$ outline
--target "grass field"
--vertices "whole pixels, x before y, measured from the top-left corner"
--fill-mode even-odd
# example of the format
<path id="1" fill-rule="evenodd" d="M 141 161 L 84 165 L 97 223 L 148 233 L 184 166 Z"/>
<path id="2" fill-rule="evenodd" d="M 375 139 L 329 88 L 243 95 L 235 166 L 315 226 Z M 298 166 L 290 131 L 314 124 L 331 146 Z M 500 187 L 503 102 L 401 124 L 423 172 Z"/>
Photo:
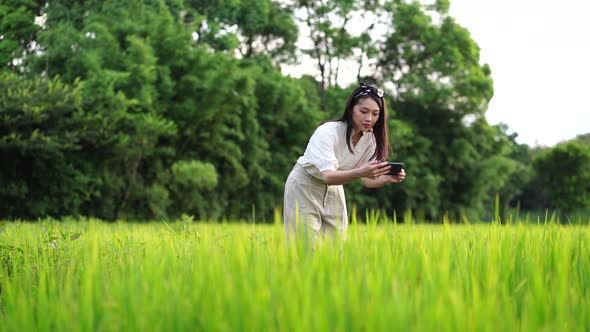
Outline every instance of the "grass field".
<path id="1" fill-rule="evenodd" d="M 4 223 L 0 228 L 0 331 L 590 331 L 590 226 L 477 224 L 473 225 L 351 225 L 346 242 L 323 242 L 312 252 L 300 246 L 287 248 L 282 225 L 216 224 L 186 222 L 137 224 L 127 223 L 110 224 L 92 220 L 81 222 Z"/>

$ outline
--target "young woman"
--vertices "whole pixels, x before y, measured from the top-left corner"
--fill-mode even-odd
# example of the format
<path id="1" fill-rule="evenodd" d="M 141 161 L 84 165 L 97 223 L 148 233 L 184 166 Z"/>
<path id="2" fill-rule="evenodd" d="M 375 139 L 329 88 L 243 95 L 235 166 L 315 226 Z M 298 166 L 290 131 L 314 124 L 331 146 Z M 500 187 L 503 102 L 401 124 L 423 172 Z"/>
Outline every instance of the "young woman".
<path id="1" fill-rule="evenodd" d="M 390 148 L 387 127 L 387 110 L 383 90 L 361 83 L 349 97 L 343 114 L 338 120 L 325 122 L 318 127 L 310 139 L 303 155 L 297 161 L 286 182 L 285 189 L 283 215 L 288 239 L 299 230 L 310 231 L 315 235 L 322 235 L 326 234 L 343 236 L 348 226 L 348 218 L 343 185 L 356 179 L 361 179 L 367 187 L 381 187 L 388 183 L 398 183 L 404 180 L 406 175 L 403 169 L 395 175 L 387 175 L 391 167 L 386 162 Z"/>

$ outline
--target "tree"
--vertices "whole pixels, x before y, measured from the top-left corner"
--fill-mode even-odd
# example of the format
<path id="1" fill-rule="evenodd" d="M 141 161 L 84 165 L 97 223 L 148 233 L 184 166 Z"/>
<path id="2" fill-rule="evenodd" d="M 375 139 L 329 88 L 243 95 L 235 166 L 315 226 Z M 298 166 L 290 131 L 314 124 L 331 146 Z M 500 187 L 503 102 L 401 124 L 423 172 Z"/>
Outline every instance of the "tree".
<path id="1" fill-rule="evenodd" d="M 349 30 L 349 23 L 357 16 L 364 17 L 377 7 L 377 1 L 337 0 L 323 0 L 317 1 L 299 0 L 294 2 L 301 16 L 300 20 L 304 23 L 309 31 L 309 36 L 312 42 L 312 48 L 302 50 L 302 52 L 316 61 L 320 79 L 320 93 L 322 104 L 322 110 L 327 110 L 328 99 L 326 93 L 327 89 L 334 88 L 337 84 L 341 62 L 353 58 L 358 49 L 362 60 L 365 49 L 359 50 L 359 45 L 365 45 L 369 51 L 367 36 L 375 24 L 366 27 L 364 31 L 357 31 L 353 35 Z"/>
<path id="2" fill-rule="evenodd" d="M 255 204 L 257 208 L 257 216 L 270 219 L 273 208 L 282 206 L 284 186 L 287 177 L 298 157 L 303 154 L 306 144 L 317 125 L 321 122 L 319 109 L 318 96 L 314 86 L 306 91 L 305 86 L 308 81 L 284 77 L 279 71 L 272 67 L 270 59 L 259 58 L 245 63 L 249 68 L 257 68 L 255 93 L 257 102 L 256 111 L 256 120 L 261 129 L 259 138 L 266 143 L 262 160 L 247 162 L 247 166 L 250 182 L 243 190 L 243 197 L 252 197 L 247 208 Z"/>
<path id="3" fill-rule="evenodd" d="M 16 68 L 21 66 L 24 58 L 35 51 L 35 41 L 41 26 L 35 22 L 35 18 L 41 14 L 45 1 L 24 0 L 4 0 L 0 6 L 0 66 L 7 66 L 10 68 Z"/>
<path id="4" fill-rule="evenodd" d="M 575 139 L 576 140 L 588 146 L 590 146 L 590 133 L 586 133 L 588 134 L 582 134 L 577 136 Z"/>
<path id="5" fill-rule="evenodd" d="M 188 0 L 186 4 L 187 13 L 186 20 L 190 26 L 195 28 L 199 43 L 206 44 L 218 51 L 239 51 L 243 57 L 247 58 L 259 55 L 268 55 L 277 63 L 281 61 L 290 61 L 294 58 L 295 45 L 297 38 L 298 29 L 294 21 L 290 9 L 273 0 L 244 0 L 216 1 Z"/>
<path id="6" fill-rule="evenodd" d="M 282 201 L 284 181 L 318 123 L 340 115 L 352 86 L 344 88 L 337 84 L 342 61 L 358 61 L 357 78 L 388 88 L 390 139 L 394 150 L 389 159 L 406 162 L 409 176 L 403 184 L 372 191 L 357 183 L 347 187 L 349 203 L 361 208 L 403 212 L 408 208 L 433 221 L 448 212 L 452 219 L 488 213 L 497 192 L 505 199 L 502 204 L 529 196 L 531 186 L 520 188 L 534 173 L 527 164 L 538 152 L 519 147 L 505 127 L 488 125 L 484 114 L 493 92 L 490 68 L 479 63 L 479 49 L 467 31 L 448 16 L 448 1 L 439 0 L 428 6 L 396 0 L 387 4 L 376 0 L 291 1 L 289 5 L 273 0 L 161 0 L 97 1 L 60 0 L 29 2 L 4 2 L 0 7 L 0 56 L 5 62 L 0 69 L 0 150 L 0 180 L 7 185 L 0 190 L 0 199 L 11 204 L 0 207 L 0 213 L 16 217 L 34 218 L 46 215 L 84 214 L 111 220 L 173 218 L 187 212 L 198 219 L 243 218 L 251 215 L 255 205 L 257 220 L 267 220 Z M 291 60 L 297 33 L 294 12 L 308 29 L 314 46 L 305 51 L 317 62 L 320 80 L 307 76 L 297 79 L 282 76 L 278 65 Z M 367 20 L 366 27 L 351 31 L 351 23 L 358 16 Z M 389 27 L 385 35 L 374 35 L 383 23 Z M 38 15 L 44 18 L 44 24 L 34 25 Z M 37 170 L 51 177 L 42 179 Z"/>
<path id="7" fill-rule="evenodd" d="M 7 218 L 34 218 L 38 216 L 50 216 L 75 215 L 83 212 L 81 208 L 85 202 L 96 197 L 96 190 L 101 180 L 85 172 L 90 165 L 84 161 L 83 142 L 92 134 L 84 130 L 90 121 L 82 108 L 81 83 L 65 84 L 57 78 L 46 80 L 39 78 L 28 80 L 20 77 L 13 73 L 0 73 L 0 180 L 3 184 L 0 189 L 0 215 Z"/>
<path id="8" fill-rule="evenodd" d="M 273 1 L 249 0 L 242 0 L 237 17 L 236 22 L 241 32 L 242 45 L 239 48 L 242 55 L 247 58 L 262 54 L 267 55 L 272 59 L 287 62 L 293 60 L 295 51 L 295 45 L 298 35 L 298 29 L 293 19 L 290 9 L 283 7 L 278 3 Z"/>
<path id="9" fill-rule="evenodd" d="M 590 148 L 576 141 L 558 145 L 544 152 L 534 160 L 533 166 L 536 173 L 536 177 L 535 181 L 539 186 L 544 200 L 542 208 L 547 209 L 558 209 L 566 213 L 570 213 L 586 209 L 590 207 Z"/>
<path id="10" fill-rule="evenodd" d="M 392 132 L 401 127 L 412 136 L 400 137 L 392 143 L 393 147 L 399 146 L 397 155 L 400 160 L 411 160 L 410 169 L 416 177 L 415 183 L 407 183 L 402 187 L 409 189 L 404 194 L 406 207 L 420 209 L 435 217 L 447 212 L 459 219 L 463 216 L 476 217 L 482 213 L 484 202 L 490 200 L 509 178 L 515 167 L 508 157 L 511 144 L 503 132 L 487 124 L 484 114 L 493 92 L 489 66 L 479 64 L 479 49 L 465 28 L 458 25 L 448 14 L 448 8 L 443 1 L 436 2 L 434 6 L 426 7 L 417 2 L 394 1 L 388 5 L 391 19 L 390 30 L 382 47 L 378 74 L 383 84 L 395 87 L 393 108 L 400 121 L 392 127 Z M 416 192 L 428 190 L 430 194 L 416 195 L 412 189 Z M 409 143 L 400 143 L 406 139 Z"/>
<path id="11" fill-rule="evenodd" d="M 85 129 L 89 134 L 88 139 L 80 142 L 88 165 L 86 172 L 100 179 L 95 191 L 100 199 L 84 202 L 84 208 L 88 214 L 107 219 L 128 218 L 146 218 L 152 216 L 150 211 L 165 209 L 166 202 L 153 195 L 161 187 L 156 176 L 165 166 L 159 160 L 171 154 L 170 149 L 162 145 L 163 140 L 169 140 L 177 134 L 175 124 L 164 118 L 157 102 L 158 61 L 150 40 L 152 25 L 166 7 L 148 6 L 141 1 L 126 1 L 124 5 L 116 2 L 102 3 L 90 1 L 72 6 L 68 12 L 67 1 L 58 1 L 47 7 L 47 29 L 39 33 L 39 44 L 43 52 L 29 59 L 33 72 L 49 74 L 57 71 L 65 82 L 81 81 L 82 107 L 89 116 Z M 78 11 L 88 11 L 82 20 L 71 21 L 66 19 Z M 164 206 L 153 208 L 160 201 Z"/>

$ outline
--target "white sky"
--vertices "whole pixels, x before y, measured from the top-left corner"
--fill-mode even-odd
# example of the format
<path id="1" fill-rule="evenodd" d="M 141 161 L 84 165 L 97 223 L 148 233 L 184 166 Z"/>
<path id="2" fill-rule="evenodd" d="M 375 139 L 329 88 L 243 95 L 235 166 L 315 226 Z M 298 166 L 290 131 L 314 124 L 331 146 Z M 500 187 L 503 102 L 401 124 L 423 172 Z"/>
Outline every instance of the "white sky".
<path id="1" fill-rule="evenodd" d="M 517 142 L 526 144 L 551 146 L 561 141 L 573 138 L 578 134 L 590 133 L 590 102 L 588 98 L 590 83 L 590 0 L 451 0 L 450 12 L 457 22 L 468 29 L 481 50 L 481 62 L 491 65 L 495 93 L 486 114 L 490 123 L 507 123 L 510 131 L 518 133 Z"/>
<path id="2" fill-rule="evenodd" d="M 451 0 L 450 14 L 458 23 L 468 29 L 481 50 L 481 63 L 488 63 L 491 67 L 494 84 L 494 96 L 491 101 L 486 116 L 491 124 L 504 123 L 508 125 L 510 133 L 518 133 L 517 142 L 535 146 L 551 146 L 580 134 L 590 133 L 590 83 L 590 0 Z M 314 74 L 315 62 L 295 67 L 283 68 L 284 73 L 298 77 L 302 72 Z M 343 80 L 347 76 L 354 78 L 356 74 L 356 66 L 343 66 L 340 76 Z M 300 44 L 307 44 L 303 29 L 300 33 Z"/>

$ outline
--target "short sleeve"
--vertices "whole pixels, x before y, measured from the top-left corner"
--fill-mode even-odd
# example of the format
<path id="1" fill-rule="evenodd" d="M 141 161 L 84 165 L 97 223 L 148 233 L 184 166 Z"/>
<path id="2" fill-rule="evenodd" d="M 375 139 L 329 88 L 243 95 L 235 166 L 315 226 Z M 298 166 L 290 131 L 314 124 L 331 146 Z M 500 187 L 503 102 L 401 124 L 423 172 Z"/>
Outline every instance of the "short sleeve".
<path id="1" fill-rule="evenodd" d="M 338 161 L 335 152 L 335 147 L 337 143 L 337 131 L 335 126 L 330 123 L 326 123 L 318 127 L 310 139 L 306 153 L 310 162 L 316 166 L 320 172 L 338 169 Z"/>

